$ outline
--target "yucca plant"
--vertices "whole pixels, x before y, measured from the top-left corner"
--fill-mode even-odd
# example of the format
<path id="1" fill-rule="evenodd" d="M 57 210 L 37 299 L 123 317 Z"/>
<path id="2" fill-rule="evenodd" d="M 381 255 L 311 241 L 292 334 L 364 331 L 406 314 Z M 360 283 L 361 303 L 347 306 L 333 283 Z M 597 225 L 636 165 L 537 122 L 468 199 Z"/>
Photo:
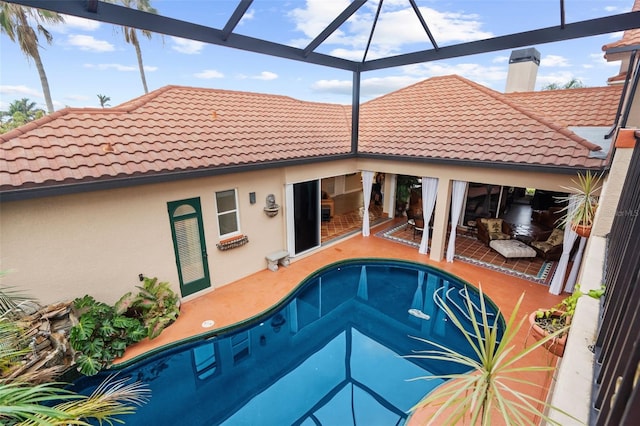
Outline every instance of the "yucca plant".
<path id="1" fill-rule="evenodd" d="M 565 213 L 558 222 L 559 226 L 565 226 L 570 223 L 573 226 L 591 226 L 594 219 L 598 204 L 598 197 L 596 194 L 601 190 L 601 180 L 602 176 L 588 171 L 584 174 L 577 174 L 577 178 L 572 180 L 574 186 L 563 186 L 562 188 L 568 191 L 569 195 L 562 197 L 558 197 L 557 201 L 568 204 L 560 211 Z"/>
<path id="2" fill-rule="evenodd" d="M 435 410 L 428 424 L 447 425 L 457 425 L 467 419 L 470 425 L 492 425 L 494 416 L 500 417 L 505 424 L 536 425 L 536 419 L 542 419 L 552 425 L 561 425 L 544 413 L 546 408 L 556 410 L 577 421 L 579 420 L 567 413 L 550 405 L 545 401 L 513 388 L 510 384 L 526 385 L 535 390 L 541 386 L 523 377 L 523 373 L 552 371 L 554 367 L 546 365 L 538 366 L 525 366 L 517 363 L 547 342 L 566 330 L 564 328 L 521 350 L 516 349 L 515 338 L 527 318 L 525 315 L 518 321 L 518 311 L 524 296 L 524 292 L 520 297 L 504 329 L 502 338 L 498 339 L 498 323 L 500 315 L 488 316 L 483 292 L 480 286 L 480 319 L 475 318 L 473 304 L 467 293 L 466 300 L 466 308 L 471 319 L 472 330 L 466 330 L 459 317 L 445 304 L 444 308 L 449 319 L 464 336 L 475 356 L 468 356 L 430 340 L 415 338 L 435 347 L 435 349 L 419 351 L 409 357 L 423 358 L 454 363 L 468 368 L 467 373 L 437 375 L 417 378 L 426 380 L 441 379 L 452 381 L 435 389 L 412 409 L 429 406 Z"/>

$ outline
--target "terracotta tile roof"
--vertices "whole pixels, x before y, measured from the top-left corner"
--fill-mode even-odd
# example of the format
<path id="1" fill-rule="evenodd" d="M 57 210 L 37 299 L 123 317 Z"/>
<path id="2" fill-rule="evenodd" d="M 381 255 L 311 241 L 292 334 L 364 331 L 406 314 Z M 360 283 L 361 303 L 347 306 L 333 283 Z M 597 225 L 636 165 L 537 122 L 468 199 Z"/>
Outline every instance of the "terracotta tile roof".
<path id="1" fill-rule="evenodd" d="M 552 117 L 556 123 L 566 126 L 609 126 L 613 125 L 622 90 L 622 86 L 583 88 L 560 90 L 550 90 L 534 92 L 517 92 L 505 94 L 511 100 L 546 117 Z"/>
<path id="2" fill-rule="evenodd" d="M 604 51 L 615 48 L 632 46 L 636 45 L 640 45 L 640 28 L 625 30 L 621 39 L 615 42 L 609 43 L 603 46 L 602 49 Z M 640 0 L 635 0 L 631 10 L 631 12 L 640 11 Z"/>
<path id="3" fill-rule="evenodd" d="M 557 167 L 601 168 L 605 160 L 589 158 L 589 151 L 600 148 L 561 126 L 531 110 L 518 105 L 514 99 L 458 76 L 445 76 L 432 78 L 368 102 L 362 105 L 359 142 L 359 153 L 411 156 L 442 160 L 471 160 L 489 163 L 503 163 Z"/>
<path id="4" fill-rule="evenodd" d="M 168 86 L 111 109 L 64 109 L 0 136 L 0 191 L 34 188 L 50 188 L 67 184 L 95 182 L 142 176 L 153 176 L 290 160 L 349 154 L 351 148 L 350 131 L 351 106 L 305 102 L 282 96 L 174 86 Z M 504 95 L 457 76 L 433 78 L 363 104 L 361 110 L 359 153 L 505 164 L 596 168 L 603 167 L 603 160 L 587 157 L 590 150 L 599 148 L 566 129 L 566 125 L 611 125 L 617 105 L 615 101 L 616 88 L 576 89 L 565 91 Z M 556 123 L 544 118 L 544 113 L 567 122 Z M 581 118 L 575 111 L 588 115 Z"/>
<path id="5" fill-rule="evenodd" d="M 0 190 L 71 183 L 247 164 L 349 153 L 351 149 L 350 106 L 300 101 L 284 96 L 172 86 L 167 86 L 114 108 L 104 109 L 64 109 L 0 136 Z"/>

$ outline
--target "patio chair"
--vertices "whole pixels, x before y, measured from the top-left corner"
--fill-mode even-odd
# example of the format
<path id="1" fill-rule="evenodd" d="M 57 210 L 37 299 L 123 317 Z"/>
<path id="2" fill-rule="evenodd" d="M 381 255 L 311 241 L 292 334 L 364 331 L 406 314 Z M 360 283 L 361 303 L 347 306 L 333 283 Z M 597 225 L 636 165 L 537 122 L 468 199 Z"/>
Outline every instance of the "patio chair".
<path id="1" fill-rule="evenodd" d="M 476 222 L 477 230 L 477 238 L 488 246 L 491 240 L 504 240 L 512 238 L 513 232 L 511 225 L 502 219 L 477 218 Z"/>
<path id="2" fill-rule="evenodd" d="M 556 261 L 560 259 L 563 251 L 563 245 L 564 231 L 555 227 L 553 230 L 548 232 L 537 235 L 537 241 L 532 241 L 530 245 L 536 251 L 537 255 L 546 261 Z"/>

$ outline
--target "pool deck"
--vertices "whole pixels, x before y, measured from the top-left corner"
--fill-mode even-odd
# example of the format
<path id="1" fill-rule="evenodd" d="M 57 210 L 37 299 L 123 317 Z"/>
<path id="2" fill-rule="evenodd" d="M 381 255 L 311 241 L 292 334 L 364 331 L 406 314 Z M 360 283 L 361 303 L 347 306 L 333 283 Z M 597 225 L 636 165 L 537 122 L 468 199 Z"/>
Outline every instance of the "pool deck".
<path id="1" fill-rule="evenodd" d="M 359 234 L 334 243 L 308 256 L 293 260 L 289 267 L 280 267 L 275 273 L 267 269 L 182 303 L 180 317 L 156 339 L 143 341 L 128 348 L 123 358 L 119 359 L 118 363 L 130 361 L 148 352 L 190 337 L 238 323 L 264 312 L 288 295 L 303 279 L 315 271 L 333 262 L 353 258 L 392 258 L 414 261 L 434 266 L 457 276 L 476 286 L 481 285 L 484 291 L 497 305 L 507 320 L 520 295 L 526 293 L 520 309 L 520 316 L 524 316 L 540 307 L 549 307 L 558 303 L 564 297 L 551 295 L 546 286 L 460 261 L 449 263 L 431 261 L 428 255 L 419 254 L 415 248 L 374 236 L 375 231 L 390 225 L 386 223 L 373 230 L 370 237 L 363 237 Z M 540 347 L 526 359 L 538 366 L 555 362 L 555 358 Z M 530 377 L 541 385 L 538 396 L 545 392 L 551 381 L 550 374 L 546 373 Z M 523 347 L 527 339 L 529 327 L 527 322 L 521 329 L 516 342 L 516 350 Z M 203 328 L 203 323 L 208 320 L 216 322 L 212 328 Z M 422 416 L 417 413 L 409 424 L 417 424 Z"/>

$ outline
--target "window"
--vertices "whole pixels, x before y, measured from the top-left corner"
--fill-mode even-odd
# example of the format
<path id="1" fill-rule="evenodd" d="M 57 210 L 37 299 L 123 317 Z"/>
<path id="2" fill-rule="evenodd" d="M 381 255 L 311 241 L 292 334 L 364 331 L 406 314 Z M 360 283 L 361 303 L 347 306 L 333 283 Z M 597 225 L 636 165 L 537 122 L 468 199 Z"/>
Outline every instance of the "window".
<path id="1" fill-rule="evenodd" d="M 221 238 L 232 236 L 240 232 L 239 227 L 236 190 L 232 189 L 218 192 L 216 192 L 216 202 L 218 219 L 219 233 Z"/>
<path id="2" fill-rule="evenodd" d="M 240 333 L 231 337 L 231 341 L 233 354 L 234 364 L 236 364 L 243 359 L 250 355 L 249 332 L 243 332 L 245 333 Z"/>

